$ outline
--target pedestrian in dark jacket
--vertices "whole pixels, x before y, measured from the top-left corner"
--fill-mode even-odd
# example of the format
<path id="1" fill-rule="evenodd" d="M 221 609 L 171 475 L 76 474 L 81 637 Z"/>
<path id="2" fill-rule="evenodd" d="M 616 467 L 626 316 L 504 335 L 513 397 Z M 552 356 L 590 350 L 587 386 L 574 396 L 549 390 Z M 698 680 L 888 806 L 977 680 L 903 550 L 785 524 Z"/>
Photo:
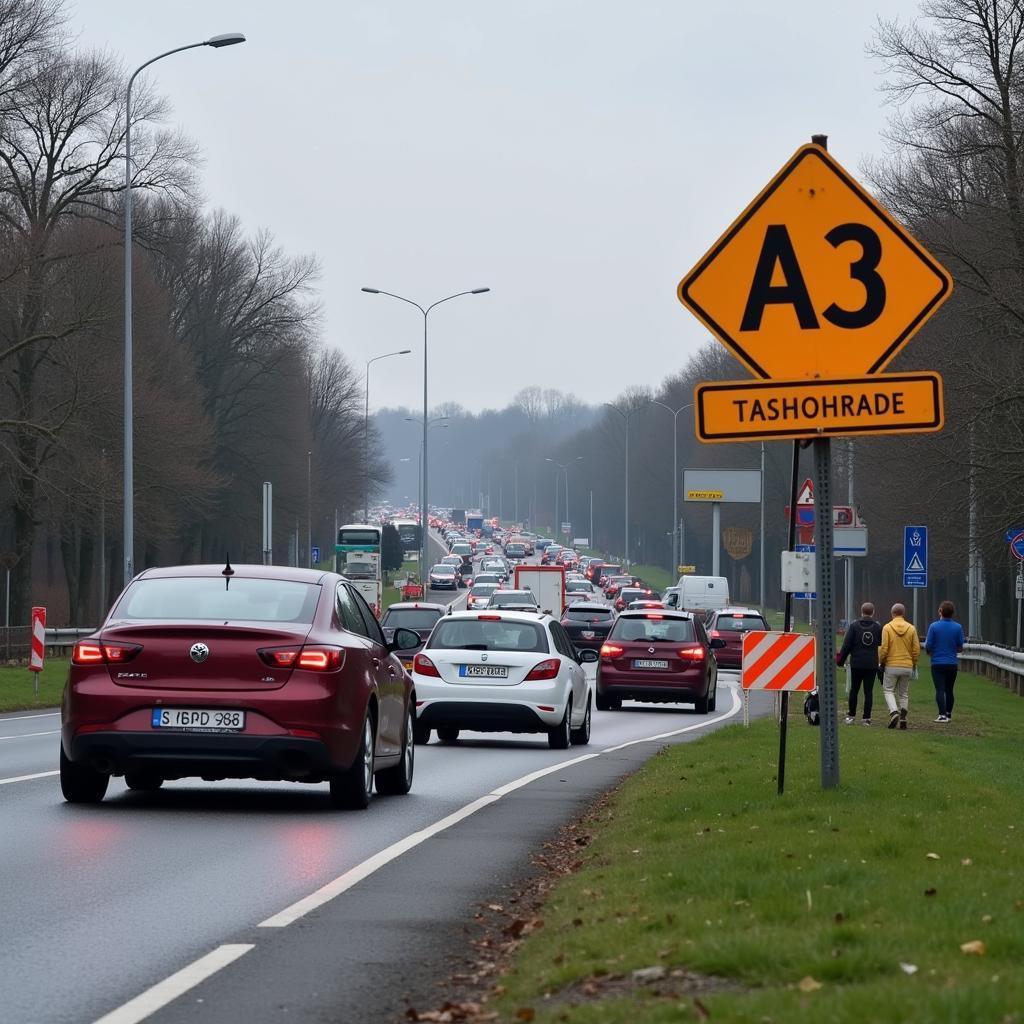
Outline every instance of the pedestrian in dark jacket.
<path id="1" fill-rule="evenodd" d="M 939 605 L 939 619 L 930 625 L 926 636 L 925 649 L 931 658 L 931 670 L 939 714 L 935 721 L 942 724 L 950 722 L 954 702 L 953 689 L 958 670 L 958 655 L 963 649 L 965 640 L 962 626 L 954 620 L 955 610 L 953 603 L 947 600 Z"/>
<path id="2" fill-rule="evenodd" d="M 873 700 L 873 686 L 879 670 L 879 660 L 878 653 L 882 635 L 882 626 L 874 617 L 874 605 L 866 601 L 861 608 L 861 618 L 849 625 L 836 660 L 841 668 L 850 659 L 851 679 L 848 713 L 844 723 L 852 724 L 856 721 L 858 697 L 862 686 L 864 690 L 863 725 L 870 725 Z"/>

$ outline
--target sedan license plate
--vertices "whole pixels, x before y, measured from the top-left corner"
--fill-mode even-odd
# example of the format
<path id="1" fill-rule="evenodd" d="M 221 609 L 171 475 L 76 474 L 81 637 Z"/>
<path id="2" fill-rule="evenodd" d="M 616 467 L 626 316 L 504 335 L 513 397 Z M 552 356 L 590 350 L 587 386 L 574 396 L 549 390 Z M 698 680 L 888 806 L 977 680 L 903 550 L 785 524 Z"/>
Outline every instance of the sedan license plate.
<path id="1" fill-rule="evenodd" d="M 508 667 L 495 665 L 459 665 L 459 677 L 508 678 Z"/>
<path id="2" fill-rule="evenodd" d="M 594 630 L 581 630 L 581 637 L 585 639 L 594 639 L 596 635 Z"/>
<path id="3" fill-rule="evenodd" d="M 151 716 L 151 728 L 191 732 L 208 733 L 239 732 L 244 730 L 246 713 L 239 710 L 215 709 L 153 708 Z"/>
<path id="4" fill-rule="evenodd" d="M 666 669 L 670 666 L 668 660 L 654 659 L 635 659 L 632 666 L 636 669 Z"/>

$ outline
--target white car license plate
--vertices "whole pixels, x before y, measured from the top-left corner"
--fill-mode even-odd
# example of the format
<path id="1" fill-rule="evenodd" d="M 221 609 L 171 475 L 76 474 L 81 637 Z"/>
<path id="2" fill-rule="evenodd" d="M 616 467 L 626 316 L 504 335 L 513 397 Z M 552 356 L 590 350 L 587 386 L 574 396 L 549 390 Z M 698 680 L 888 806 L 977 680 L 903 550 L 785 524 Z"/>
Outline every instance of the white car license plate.
<path id="1" fill-rule="evenodd" d="M 459 665 L 459 677 L 508 678 L 508 666 L 486 665 Z"/>
<path id="2" fill-rule="evenodd" d="M 632 666 L 636 669 L 666 669 L 670 666 L 668 660 L 652 659 L 635 659 Z"/>
<path id="3" fill-rule="evenodd" d="M 246 713 L 239 710 L 215 709 L 153 708 L 151 716 L 152 729 L 164 729 L 181 731 L 206 733 L 239 732 L 244 730 Z"/>

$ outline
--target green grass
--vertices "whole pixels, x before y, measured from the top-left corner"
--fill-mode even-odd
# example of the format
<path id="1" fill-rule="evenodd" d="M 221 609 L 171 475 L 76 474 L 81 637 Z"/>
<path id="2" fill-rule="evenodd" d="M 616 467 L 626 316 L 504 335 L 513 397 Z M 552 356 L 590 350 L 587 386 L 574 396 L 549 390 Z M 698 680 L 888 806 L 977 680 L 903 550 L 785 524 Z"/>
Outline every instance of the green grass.
<path id="1" fill-rule="evenodd" d="M 659 591 L 663 591 L 678 582 L 678 576 L 674 577 L 667 571 L 657 566 L 641 565 L 636 565 L 629 568 L 632 574 L 643 579 L 651 586 Z"/>
<path id="2" fill-rule="evenodd" d="M 732 990 L 699 994 L 712 1021 L 764 1022 L 1015 1021 L 1024 1001 L 1024 760 L 1021 756 L 1024 701 L 982 678 L 961 675 L 953 726 L 937 726 L 930 680 L 912 683 L 911 730 L 840 726 L 842 785 L 830 793 L 819 790 L 818 730 L 791 722 L 786 795 L 776 796 L 777 730 L 770 720 L 729 727 L 697 742 L 669 748 L 623 785 L 597 823 L 581 870 L 560 882 L 549 899 L 542 928 L 527 937 L 494 1008 L 510 1019 L 520 1007 L 535 1007 L 538 1021 L 638 1023 L 705 1019 L 669 975 L 656 985 L 623 987 L 581 999 L 567 988 L 658 964 L 726 979 Z M 987 955 L 964 955 L 960 944 L 982 939 Z M 910 976 L 900 963 L 918 968 Z"/>
<path id="3" fill-rule="evenodd" d="M 40 707 L 53 707 L 59 705 L 67 675 L 68 663 L 67 658 L 47 657 L 39 681 L 39 699 L 35 699 L 33 673 L 26 667 L 0 667 L 0 712 L 5 712 L 30 709 Z"/>

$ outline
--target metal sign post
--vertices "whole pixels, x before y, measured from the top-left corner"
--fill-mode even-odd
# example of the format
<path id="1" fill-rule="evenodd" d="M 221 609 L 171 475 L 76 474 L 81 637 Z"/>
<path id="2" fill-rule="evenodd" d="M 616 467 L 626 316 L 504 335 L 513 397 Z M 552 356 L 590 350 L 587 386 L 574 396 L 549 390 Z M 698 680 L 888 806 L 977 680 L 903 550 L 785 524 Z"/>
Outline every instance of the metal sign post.
<path id="1" fill-rule="evenodd" d="M 262 487 L 262 556 L 264 565 L 272 564 L 272 482 L 264 481 Z"/>
<path id="2" fill-rule="evenodd" d="M 833 498 L 831 490 L 831 439 L 825 438 L 813 442 L 817 512 L 816 525 L 816 591 L 819 604 L 818 643 L 819 658 L 818 675 L 821 739 L 821 784 L 826 790 L 839 784 L 838 715 L 838 698 L 836 688 L 835 642 L 835 584 L 833 541 Z"/>

